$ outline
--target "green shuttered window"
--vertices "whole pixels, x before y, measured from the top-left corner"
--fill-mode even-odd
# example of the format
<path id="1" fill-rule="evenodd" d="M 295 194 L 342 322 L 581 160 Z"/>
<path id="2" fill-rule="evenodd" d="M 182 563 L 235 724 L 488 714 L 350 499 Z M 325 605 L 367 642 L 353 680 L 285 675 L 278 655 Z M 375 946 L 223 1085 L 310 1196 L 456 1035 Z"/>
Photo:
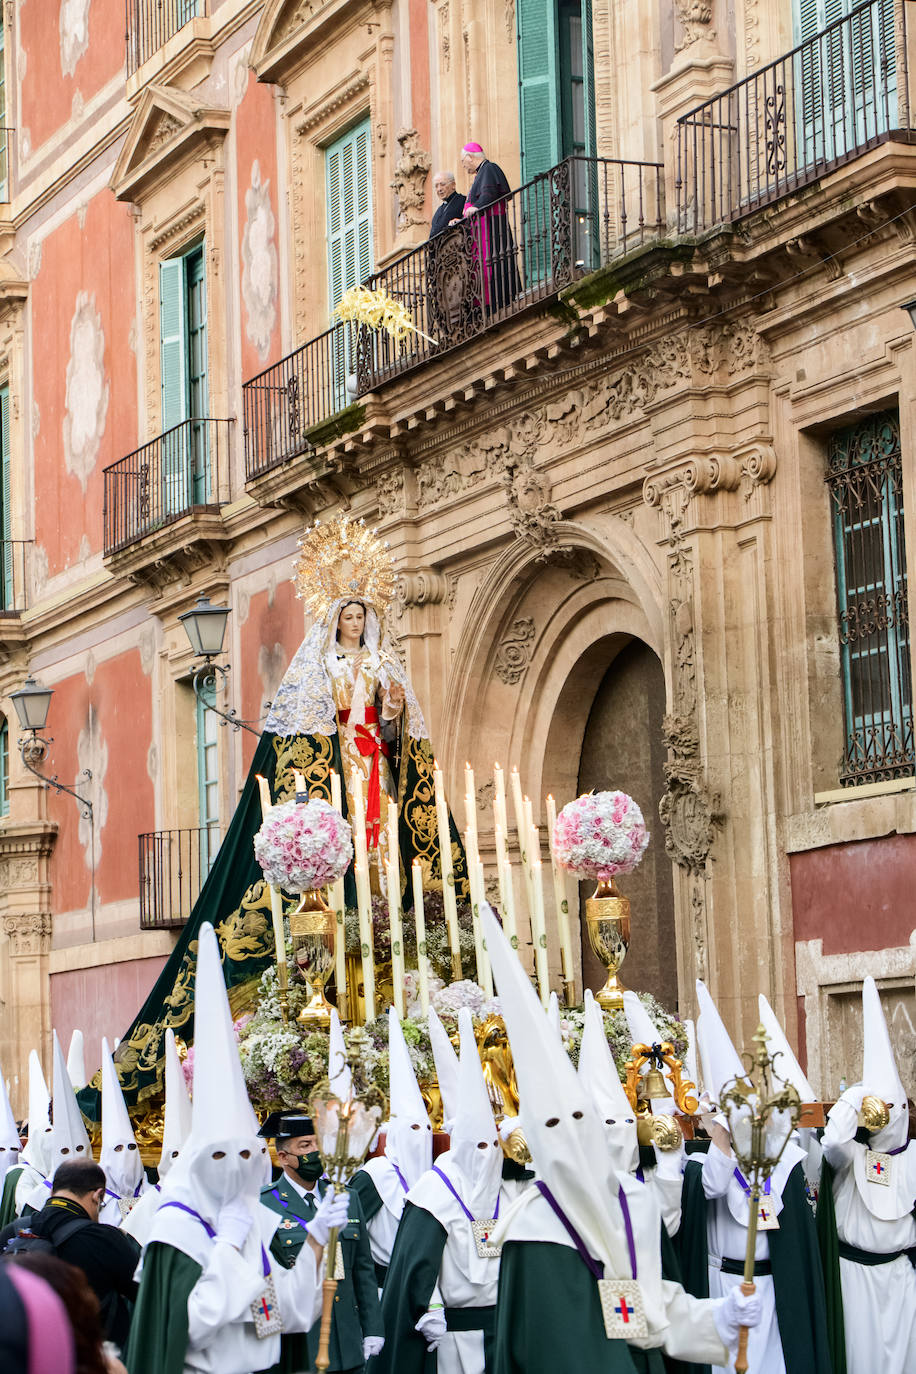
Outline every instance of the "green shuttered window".
<path id="1" fill-rule="evenodd" d="M 367 120 L 349 131 L 326 149 L 327 236 L 328 246 L 329 306 L 332 311 L 347 290 L 365 280 L 372 272 L 371 151 L 370 124 Z"/>
<path id="2" fill-rule="evenodd" d="M 9 812 L 9 735 L 8 722 L 4 718 L 0 722 L 0 816 L 7 816 Z"/>
<path id="3" fill-rule="evenodd" d="M 591 0 L 517 0 L 517 40 L 521 145 L 521 179 L 524 184 L 570 155 L 595 156 L 594 70 Z"/>
<path id="4" fill-rule="evenodd" d="M 200 838 L 200 872 L 202 881 L 209 872 L 220 844 L 219 818 L 219 763 L 218 734 L 219 718 L 207 707 L 215 702 L 215 691 L 207 688 L 196 701 L 196 728 L 198 795 Z"/>
<path id="5" fill-rule="evenodd" d="M 207 425 L 184 424 L 189 420 L 206 418 L 208 409 L 207 346 L 207 311 L 203 244 L 199 244 L 185 254 L 160 263 L 160 327 L 161 399 L 163 510 L 169 515 L 210 500 L 211 480 Z"/>
<path id="6" fill-rule="evenodd" d="M 846 739 L 840 777 L 843 785 L 886 780 L 915 773 L 914 741 L 899 415 L 895 409 L 871 417 L 830 437 L 827 480 L 832 502 L 840 655 Z"/>
<path id="7" fill-rule="evenodd" d="M 821 34 L 825 36 L 802 51 L 796 60 L 796 109 L 805 137 L 805 163 L 834 160 L 871 138 L 880 136 L 897 123 L 897 93 L 894 0 L 883 0 L 851 21 L 825 33 L 830 26 L 849 15 L 860 6 L 863 0 L 795 0 L 794 19 L 796 43 L 805 43 Z"/>

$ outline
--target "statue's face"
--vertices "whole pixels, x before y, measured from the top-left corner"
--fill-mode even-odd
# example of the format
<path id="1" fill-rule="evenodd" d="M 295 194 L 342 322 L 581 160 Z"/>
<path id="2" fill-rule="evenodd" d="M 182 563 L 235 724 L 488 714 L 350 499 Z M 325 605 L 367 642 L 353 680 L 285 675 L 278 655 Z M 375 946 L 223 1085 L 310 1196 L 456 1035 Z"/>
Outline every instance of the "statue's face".
<path id="1" fill-rule="evenodd" d="M 337 632 L 339 643 L 357 646 L 365 628 L 365 613 L 362 607 L 357 603 L 349 603 L 342 608 L 339 616 Z"/>

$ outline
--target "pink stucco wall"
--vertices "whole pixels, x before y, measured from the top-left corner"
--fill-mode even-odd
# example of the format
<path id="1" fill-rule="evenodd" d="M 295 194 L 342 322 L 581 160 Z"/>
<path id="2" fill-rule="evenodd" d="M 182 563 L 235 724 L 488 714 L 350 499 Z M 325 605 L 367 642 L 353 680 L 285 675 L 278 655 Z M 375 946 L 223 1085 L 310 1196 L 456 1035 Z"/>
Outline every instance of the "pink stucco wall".
<path id="1" fill-rule="evenodd" d="M 166 962 L 165 955 L 56 974 L 51 975 L 51 1000 L 52 1022 L 66 1054 L 73 1029 L 83 1030 L 85 1049 L 85 1067 L 90 1078 L 99 1069 L 101 1060 L 101 1036 L 106 1035 L 111 1043 L 121 1036 L 131 1023 Z"/>

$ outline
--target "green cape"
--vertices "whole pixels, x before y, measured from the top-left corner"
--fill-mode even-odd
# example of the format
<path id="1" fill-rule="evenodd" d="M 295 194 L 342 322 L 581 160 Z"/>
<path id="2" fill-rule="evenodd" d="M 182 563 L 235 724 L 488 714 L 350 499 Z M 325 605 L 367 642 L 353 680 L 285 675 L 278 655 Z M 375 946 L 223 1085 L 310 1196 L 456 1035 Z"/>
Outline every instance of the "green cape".
<path id="1" fill-rule="evenodd" d="M 806 1197 L 801 1163 L 791 1170 L 782 1191 L 783 1206 L 779 1216 L 779 1228 L 768 1233 L 777 1318 L 787 1374 L 834 1374 L 828 1330 L 823 1273 L 817 1242 L 814 1219 Z M 682 1220 L 677 1242 L 685 1289 L 696 1297 L 709 1297 L 706 1199 L 702 1182 L 702 1161 L 693 1158 L 686 1165 L 683 1189 Z"/>
<path id="2" fill-rule="evenodd" d="M 188 1346 L 188 1299 L 202 1272 L 201 1266 L 182 1251 L 162 1242 L 151 1242 L 144 1252 L 142 1276 L 124 1361 L 130 1374 L 183 1374 Z"/>
<path id="3" fill-rule="evenodd" d="M 826 1311 L 829 1337 L 833 1361 L 834 1374 L 846 1374 L 846 1361 L 844 1319 L 839 1262 L 839 1242 L 837 1237 L 833 1185 L 834 1171 L 825 1158 L 822 1163 L 817 1202 L 816 1221 L 817 1236 L 825 1282 Z"/>
<path id="4" fill-rule="evenodd" d="M 381 1353 L 369 1362 L 366 1374 L 433 1374 L 437 1367 L 436 1352 L 428 1352 L 426 1340 L 413 1328 L 426 1311 L 438 1277 L 448 1233 L 432 1214 L 408 1201 L 405 1205 L 397 1232 L 382 1298 L 382 1316 L 386 1343 Z"/>
<path id="5" fill-rule="evenodd" d="M 15 1201 L 16 1187 L 23 1171 L 24 1165 L 17 1165 L 7 1171 L 4 1180 L 2 1194 L 0 1198 L 0 1229 L 16 1219 L 17 1215 Z"/>

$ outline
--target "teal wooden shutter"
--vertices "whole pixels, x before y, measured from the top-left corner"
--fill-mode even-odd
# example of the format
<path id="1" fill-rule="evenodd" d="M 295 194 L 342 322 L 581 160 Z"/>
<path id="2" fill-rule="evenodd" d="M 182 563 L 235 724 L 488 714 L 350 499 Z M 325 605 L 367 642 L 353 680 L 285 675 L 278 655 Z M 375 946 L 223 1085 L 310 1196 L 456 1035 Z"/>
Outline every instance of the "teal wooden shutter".
<path id="1" fill-rule="evenodd" d="M 187 508 L 189 483 L 187 441 L 185 429 L 168 434 L 189 417 L 189 358 L 184 258 L 176 257 L 160 263 L 161 429 L 164 437 L 161 441 L 161 511 L 157 513 L 166 519 Z"/>
<path id="2" fill-rule="evenodd" d="M 517 0 L 517 37 L 521 150 L 521 181 L 525 184 L 560 161 L 560 103 L 558 73 L 558 42 L 556 0 Z"/>
<path id="3" fill-rule="evenodd" d="M 592 0 L 582 0 L 581 11 L 582 37 L 582 61 L 583 83 L 585 156 L 591 159 L 597 156 L 596 114 L 595 97 L 593 24 L 592 15 Z"/>
<path id="4" fill-rule="evenodd" d="M 372 234 L 371 152 L 370 124 L 367 120 L 349 131 L 326 150 L 326 183 L 329 309 L 333 323 L 333 311 L 346 291 L 367 279 L 373 270 Z M 346 376 L 354 369 L 350 358 L 351 342 L 347 331 L 339 330 L 335 343 L 332 386 L 333 398 L 338 409 L 347 403 Z"/>
<path id="5" fill-rule="evenodd" d="M 196 732 L 200 843 L 200 870 L 201 882 L 207 876 L 220 845 L 219 818 L 219 795 L 218 718 L 209 707 L 215 704 L 215 691 L 206 687 L 196 701 L 197 717 L 197 728 Z"/>
<path id="6" fill-rule="evenodd" d="M 0 816 L 5 816 L 9 814 L 9 734 L 7 722 L 4 718 L 0 724 Z"/>
<path id="7" fill-rule="evenodd" d="M 12 547 L 11 540 L 11 477 L 10 404 L 9 385 L 4 385 L 0 390 L 0 595 L 0 610 L 13 609 L 14 601 Z"/>

